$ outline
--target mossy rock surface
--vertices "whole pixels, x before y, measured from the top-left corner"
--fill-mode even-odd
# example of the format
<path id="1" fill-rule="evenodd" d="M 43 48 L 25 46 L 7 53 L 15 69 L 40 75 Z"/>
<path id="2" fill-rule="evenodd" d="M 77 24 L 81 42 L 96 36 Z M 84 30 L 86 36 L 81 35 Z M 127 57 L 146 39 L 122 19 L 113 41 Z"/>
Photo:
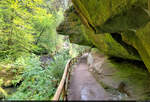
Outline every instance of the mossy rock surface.
<path id="1" fill-rule="evenodd" d="M 150 72 L 150 28 L 150 1 L 148 0 L 72 0 L 73 5 L 70 9 L 66 11 L 65 20 L 59 27 L 58 31 L 65 35 L 69 35 L 70 41 L 77 44 L 83 45 L 94 46 L 104 53 L 109 56 L 113 56 L 118 57 L 125 59 L 139 60 L 143 61 L 146 66 Z"/>
<path id="2" fill-rule="evenodd" d="M 147 13 L 144 9 L 148 9 L 148 0 L 72 0 L 74 6 L 78 12 L 80 17 L 82 18 L 82 21 L 86 23 L 87 27 L 88 27 L 95 31 L 95 33 L 107 32 L 111 32 L 122 31 L 129 29 L 135 29 L 144 24 L 149 20 L 150 20 Z"/>
<path id="3" fill-rule="evenodd" d="M 84 33 L 85 35 L 84 28 L 84 27 L 82 23 L 81 22 L 81 21 L 77 15 L 76 17 L 76 13 L 77 13 L 74 8 L 75 7 L 70 7 L 70 9 L 66 10 L 65 17 L 64 21 L 61 23 L 57 29 L 57 32 L 60 34 L 65 35 L 69 35 L 70 42 L 73 43 L 79 44 L 82 45 L 86 45 L 91 46 L 93 45 L 92 42 L 91 42 L 87 39 L 85 38 Z"/>
<path id="4" fill-rule="evenodd" d="M 148 100 L 150 99 L 149 95 L 150 89 L 150 75 L 145 66 L 143 62 L 139 61 L 128 60 L 116 58 L 115 57 L 107 58 L 100 53 L 92 50 L 90 55 L 88 56 L 90 59 L 92 58 L 91 62 L 88 64 L 90 64 L 89 69 L 93 69 L 91 70 L 89 70 L 93 75 L 102 87 L 109 93 L 113 100 Z M 92 64 L 92 68 L 91 66 Z M 94 66 L 95 65 L 97 66 Z M 98 66 L 100 67 L 97 67 Z"/>
<path id="5" fill-rule="evenodd" d="M 120 57 L 126 59 L 141 60 L 140 57 L 134 48 L 133 48 L 127 44 L 123 44 L 125 43 L 121 40 L 122 41 L 118 41 L 116 40 L 117 38 L 113 36 L 113 35 L 109 33 L 99 34 L 95 34 L 94 31 L 91 30 L 84 26 L 86 25 L 82 24 L 80 17 L 79 18 L 78 14 L 72 6 L 70 9 L 66 11 L 65 16 L 65 20 L 60 25 L 57 29 L 58 33 L 61 34 L 65 35 L 69 35 L 70 42 L 82 45 L 94 46 L 100 50 L 100 51 L 109 56 L 113 56 Z"/>
<path id="6" fill-rule="evenodd" d="M 149 71 L 150 71 L 150 45 L 149 41 L 150 35 L 149 27 L 150 17 L 150 1 L 146 0 L 72 0 L 73 5 L 75 9 L 70 9 L 70 13 L 69 11 L 66 16 L 69 18 L 65 18 L 66 22 L 70 21 L 67 19 L 70 18 L 75 19 L 69 22 L 70 24 L 69 29 L 70 30 L 62 28 L 61 31 L 66 31 L 62 33 L 70 36 L 70 39 L 72 43 L 74 43 L 84 45 L 93 46 L 93 45 L 103 52 L 109 56 L 113 56 L 120 57 L 126 59 L 138 60 L 142 60 L 145 64 Z"/>
<path id="7" fill-rule="evenodd" d="M 128 93 L 129 95 L 128 97 L 124 97 L 123 101 L 124 100 L 148 100 L 150 99 L 149 95 L 150 89 L 150 79 L 149 81 L 150 76 L 148 72 L 144 69 L 143 68 L 144 66 L 139 65 L 138 62 L 134 62 L 134 64 L 127 61 L 128 62 L 124 61 L 115 62 L 117 61 L 112 61 L 112 58 L 110 62 L 110 60 L 105 61 L 102 65 L 102 66 L 104 69 L 102 74 L 100 75 L 94 73 L 94 75 L 100 83 L 108 92 L 112 93 L 117 96 L 117 91 L 120 91 L 119 87 L 120 85 L 120 83 L 124 83 L 125 85 L 123 89 L 121 90 L 125 90 L 121 93 Z"/>
<path id="8" fill-rule="evenodd" d="M 122 33 L 123 40 L 127 43 L 135 47 L 139 53 L 141 57 L 141 58 L 145 64 L 149 71 L 150 73 L 150 22 L 148 23 L 146 23 L 148 24 L 144 26 L 137 30 L 136 32 L 132 31 L 128 31 L 124 33 Z"/>
<path id="9" fill-rule="evenodd" d="M 141 64 L 138 62 L 131 63 L 127 62 L 123 61 L 125 62 L 118 62 L 120 63 L 112 61 L 110 62 L 113 66 L 113 69 L 114 67 L 117 71 L 114 74 L 112 78 L 115 80 L 113 81 L 120 81 L 126 83 L 126 91 L 127 89 L 130 94 L 131 94 L 131 98 L 133 97 L 137 100 L 148 100 L 150 99 L 149 95 L 150 87 L 149 88 L 150 84 L 150 77 L 149 73 L 145 70 L 146 67 L 142 64 Z"/>

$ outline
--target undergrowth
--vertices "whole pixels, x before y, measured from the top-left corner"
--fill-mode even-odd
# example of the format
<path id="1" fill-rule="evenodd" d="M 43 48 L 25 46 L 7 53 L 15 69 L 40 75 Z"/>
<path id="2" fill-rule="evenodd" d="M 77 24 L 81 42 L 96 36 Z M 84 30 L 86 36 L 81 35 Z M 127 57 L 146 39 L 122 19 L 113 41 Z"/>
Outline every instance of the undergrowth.
<path id="1" fill-rule="evenodd" d="M 53 60 L 50 64 L 50 65 L 43 67 L 41 65 L 40 58 L 35 55 L 33 55 L 28 58 L 24 61 L 25 63 L 24 62 L 25 67 L 22 75 L 18 76 L 18 79 L 17 77 L 15 81 L 14 79 L 14 84 L 16 84 L 20 82 L 20 80 L 24 80 L 23 81 L 17 90 L 17 92 L 7 98 L 9 100 L 49 100 L 54 94 L 57 88 L 62 76 L 65 65 L 67 61 L 70 57 L 67 53 L 69 52 L 67 51 L 66 51 L 62 53 L 61 52 L 56 56 L 54 56 Z"/>

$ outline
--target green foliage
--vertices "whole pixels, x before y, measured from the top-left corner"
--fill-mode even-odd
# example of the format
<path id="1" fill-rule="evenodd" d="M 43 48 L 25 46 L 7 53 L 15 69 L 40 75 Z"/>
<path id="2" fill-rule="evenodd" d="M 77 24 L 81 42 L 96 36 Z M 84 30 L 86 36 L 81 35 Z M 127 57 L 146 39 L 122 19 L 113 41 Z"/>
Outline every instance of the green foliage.
<path id="1" fill-rule="evenodd" d="M 20 76 L 19 76 L 23 81 L 19 87 L 16 93 L 15 92 L 12 96 L 8 97 L 8 99 L 13 100 L 33 100 L 47 100 L 51 98 L 54 94 L 62 76 L 64 69 L 66 63 L 69 58 L 67 49 L 65 53 L 60 52 L 57 56 L 54 57 L 52 62 L 51 63 L 48 67 L 41 67 L 41 62 L 39 61 L 39 57 L 33 55 L 26 60 L 25 63 L 25 68 L 22 75 Z M 16 78 L 15 82 L 19 82 L 18 79 L 19 78 Z"/>
<path id="2" fill-rule="evenodd" d="M 19 57 L 23 55 L 27 55 L 33 51 L 38 53 L 46 52 L 44 53 L 54 52 L 56 49 L 56 45 L 60 45 L 61 41 L 59 40 L 63 37 L 58 36 L 55 29 L 56 29 L 57 25 L 60 23 L 63 18 L 63 14 L 61 10 L 60 11 L 55 13 L 56 14 L 50 14 L 47 8 L 46 4 L 47 3 L 42 1 L 44 0 L 34 0 L 36 1 L 28 0 L 23 1 L 13 0 L 5 0 L 0 1 L 0 24 L 1 22 L 0 29 L 0 59 L 6 59 L 15 60 Z"/>
<path id="3" fill-rule="evenodd" d="M 49 5 L 45 4 L 46 5 L 45 7 L 46 9 L 39 11 L 39 15 L 35 16 L 33 20 L 33 26 L 36 30 L 35 35 L 36 33 L 35 40 L 35 44 L 38 45 L 38 48 L 37 48 L 33 51 L 38 54 L 39 54 L 51 53 L 57 50 L 57 46 L 61 44 L 62 40 L 62 37 L 58 35 L 57 36 L 56 28 L 63 19 L 63 13 L 61 9 L 59 11 L 52 14 L 48 14 L 49 10 L 48 8 L 50 8 Z M 47 12 L 46 10 L 47 8 Z"/>
<path id="4" fill-rule="evenodd" d="M 34 11 L 40 10 L 39 9 L 38 5 L 43 2 L 41 0 L 37 0 L 33 2 L 31 1 L 33 0 L 18 0 L 1 0 L 0 3 L 0 37 L 0 58 L 4 59 L 9 57 L 14 60 L 19 57 L 30 52 L 34 47 L 32 42 L 34 41 L 32 34 L 33 32 L 34 34 L 34 30 L 32 26 L 32 16 L 39 14 Z"/>
<path id="5" fill-rule="evenodd" d="M 85 46 L 81 46 L 74 44 L 70 44 L 70 51 L 69 52 L 72 57 L 75 57 L 79 55 L 80 54 L 82 54 L 87 51 L 88 52 L 90 48 L 91 47 Z"/>
<path id="6" fill-rule="evenodd" d="M 55 56 L 54 57 L 54 61 L 52 61 L 49 67 L 51 67 L 51 75 L 53 76 L 54 80 L 58 80 L 56 81 L 60 82 L 60 80 L 62 77 L 62 75 L 64 71 L 65 66 L 67 62 L 70 57 L 69 54 L 69 50 L 68 49 L 64 49 L 62 50 Z"/>
<path id="7" fill-rule="evenodd" d="M 47 100 L 51 98 L 55 92 L 58 85 L 62 76 L 66 62 L 70 58 L 69 53 L 69 49 L 62 49 L 63 37 L 59 35 L 57 35 L 56 28 L 63 19 L 63 10 L 60 8 L 59 10 L 53 10 L 49 4 L 55 1 L 51 1 L 47 2 L 47 0 L 0 0 L 0 24 L 1 22 L 0 29 L 0 58 L 4 61 L 0 63 L 6 63 L 6 65 L 10 63 L 16 67 L 11 68 L 11 72 L 16 74 L 12 76 L 16 78 L 13 81 L 11 78 L 12 84 L 18 87 L 16 93 L 7 97 L 7 99 L 18 100 Z M 35 55 L 31 55 L 32 53 L 39 54 L 47 54 L 52 55 L 57 54 L 53 57 L 53 61 L 47 66 L 43 66 L 44 62 L 40 62 L 40 58 Z M 18 84 L 22 84 L 19 87 Z M 52 9 L 54 12 L 51 12 Z"/>

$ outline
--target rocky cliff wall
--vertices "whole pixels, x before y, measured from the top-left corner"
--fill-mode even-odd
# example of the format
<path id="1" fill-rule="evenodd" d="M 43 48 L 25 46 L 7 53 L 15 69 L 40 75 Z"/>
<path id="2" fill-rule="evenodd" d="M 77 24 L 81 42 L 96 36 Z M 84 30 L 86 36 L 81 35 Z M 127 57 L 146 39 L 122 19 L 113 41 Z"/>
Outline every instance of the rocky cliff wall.
<path id="1" fill-rule="evenodd" d="M 83 45 L 94 46 L 100 50 L 100 51 L 109 56 L 113 56 L 122 58 L 124 59 L 139 60 L 144 62 L 150 72 L 150 28 L 149 30 L 150 25 L 149 20 L 150 22 L 150 17 L 149 0 L 72 0 L 73 6 L 68 9 L 65 14 L 65 19 L 58 28 L 57 30 L 60 34 L 69 35 L 70 39 L 71 42 Z"/>

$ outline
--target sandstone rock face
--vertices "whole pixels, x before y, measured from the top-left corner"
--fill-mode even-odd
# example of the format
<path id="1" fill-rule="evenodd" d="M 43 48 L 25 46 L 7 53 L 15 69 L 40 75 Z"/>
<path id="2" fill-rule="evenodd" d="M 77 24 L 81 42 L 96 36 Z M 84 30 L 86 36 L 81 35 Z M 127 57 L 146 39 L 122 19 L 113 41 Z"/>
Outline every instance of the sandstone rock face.
<path id="1" fill-rule="evenodd" d="M 72 6 L 70 9 L 66 11 L 65 20 L 60 25 L 57 29 L 58 33 L 61 34 L 65 35 L 69 35 L 70 42 L 82 45 L 94 46 L 98 48 L 101 51 L 106 54 L 110 56 L 115 56 L 123 58 L 128 59 L 140 60 L 140 58 L 136 50 L 127 44 L 123 44 L 125 43 L 123 41 L 119 41 L 122 43 L 117 43 L 119 42 L 115 40 L 115 37 L 114 37 L 109 33 L 102 34 L 96 35 L 93 31 L 88 29 L 82 24 L 77 12 L 73 11 L 75 10 Z"/>
<path id="2" fill-rule="evenodd" d="M 146 13 L 146 9 L 148 9 L 148 0 L 109 0 L 111 1 L 105 0 L 72 0 L 74 6 L 79 13 L 80 17 L 86 22 L 87 26 L 93 30 L 97 33 L 111 32 L 126 31 L 124 30 L 136 29 L 145 24 L 150 20 L 147 11 Z"/>
<path id="3" fill-rule="evenodd" d="M 81 21 L 77 15 L 75 14 L 77 13 L 74 8 L 75 7 L 70 7 L 70 9 L 66 10 L 65 17 L 64 23 L 63 21 L 57 29 L 57 32 L 60 34 L 65 35 L 69 35 L 70 42 L 73 43 L 79 44 L 81 45 L 85 45 L 92 46 L 93 44 L 87 39 L 86 39 L 84 35 L 85 35 L 84 26 L 81 22 Z"/>
<path id="4" fill-rule="evenodd" d="M 60 34 L 69 35 L 70 39 L 71 42 L 74 43 L 82 45 L 94 46 L 100 50 L 100 51 L 109 56 L 120 57 L 120 58 L 127 59 L 143 61 L 150 72 L 150 28 L 149 30 L 150 24 L 150 1 L 148 0 L 72 0 L 73 5 L 70 9 L 66 11 L 65 20 L 57 29 Z"/>
<path id="5" fill-rule="evenodd" d="M 143 63 L 139 61 L 135 61 L 135 62 L 139 62 L 141 64 L 133 63 L 132 61 L 126 60 L 122 60 L 118 61 L 118 58 L 110 58 L 112 59 L 108 58 L 97 49 L 95 48 L 90 50 L 92 51 L 90 53 L 86 53 L 81 57 L 82 61 L 83 59 L 87 59 L 88 69 L 95 78 L 98 83 L 103 87 L 109 96 L 110 98 L 110 100 L 148 100 L 150 99 L 149 95 L 150 85 L 149 77 L 149 73 L 144 69 L 145 67 Z"/>
<path id="6" fill-rule="evenodd" d="M 111 60 L 105 57 L 105 56 L 94 49 L 93 49 L 89 55 L 87 59 L 87 63 L 89 64 L 89 71 L 92 72 L 92 73 L 95 78 L 101 85 L 105 90 L 105 91 L 109 93 L 109 95 L 113 98 L 110 100 L 148 100 L 150 99 L 149 94 L 150 87 L 149 74 L 146 70 L 145 72 L 143 64 L 141 64 L 137 65 L 137 63 L 135 64 L 132 63 L 127 60 L 125 61 L 118 61 L 120 62 L 111 59 Z"/>
<path id="7" fill-rule="evenodd" d="M 89 71 L 96 72 L 99 74 L 101 74 L 103 70 L 103 68 L 101 67 L 106 58 L 105 58 L 103 54 L 102 54 L 98 51 L 96 50 L 98 49 L 92 49 L 92 50 L 88 55 L 87 59 L 87 63 L 89 67 Z"/>
<path id="8" fill-rule="evenodd" d="M 88 28 L 89 29 L 94 31 L 96 33 L 94 34 L 109 33 L 115 34 L 116 32 L 122 35 L 120 36 L 123 37 L 123 41 L 124 41 L 128 44 L 129 44 L 137 50 L 140 55 L 142 60 L 150 71 L 150 47 L 149 43 L 150 39 L 150 32 L 149 27 L 150 15 L 149 17 L 150 11 L 150 7 L 148 2 L 150 1 L 148 0 L 113 0 L 109 1 L 103 0 L 72 0 L 73 3 L 75 7 L 78 12 L 80 17 L 82 18 L 82 22 L 86 22 L 85 23 Z"/>

